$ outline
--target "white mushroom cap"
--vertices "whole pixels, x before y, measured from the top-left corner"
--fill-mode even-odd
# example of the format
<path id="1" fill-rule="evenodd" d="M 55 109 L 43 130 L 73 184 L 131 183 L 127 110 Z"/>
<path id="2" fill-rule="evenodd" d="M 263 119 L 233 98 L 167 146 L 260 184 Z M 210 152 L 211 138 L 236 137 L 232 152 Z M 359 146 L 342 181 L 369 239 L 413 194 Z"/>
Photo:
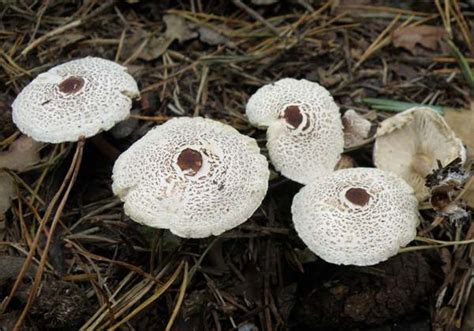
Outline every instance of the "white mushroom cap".
<path id="1" fill-rule="evenodd" d="M 128 117 L 132 104 L 131 98 L 138 97 L 139 93 L 137 85 L 132 76 L 126 72 L 126 68 L 112 61 L 93 57 L 88 57 L 68 62 L 52 68 L 48 71 L 39 75 L 28 85 L 19 94 L 12 105 L 14 122 L 23 133 L 38 141 L 54 143 L 79 140 L 81 136 L 90 137 L 102 130 L 108 130 L 118 122 Z"/>
<path id="2" fill-rule="evenodd" d="M 303 184 L 309 183 L 316 178 L 333 171 L 343 151 L 343 133 L 339 110 L 332 97 L 326 89 L 318 84 L 304 79 L 300 80 L 285 78 L 271 84 L 263 86 L 250 98 L 246 107 L 246 114 L 253 125 L 260 127 L 267 127 L 267 145 L 271 161 L 277 170 L 287 177 Z"/>
<path id="3" fill-rule="evenodd" d="M 414 239 L 419 221 L 417 206 L 417 201 L 410 186 L 402 179 L 392 173 L 373 168 L 353 168 L 335 171 L 330 175 L 302 188 L 293 200 L 292 211 L 295 228 L 301 238 L 312 251 L 326 261 L 336 264 L 372 265 L 385 260 L 396 254 L 400 247 L 404 246 Z"/>
<path id="4" fill-rule="evenodd" d="M 137 222 L 153 227 L 170 229 L 174 234 L 183 237 L 199 238 L 220 234 L 246 221 L 260 205 L 267 191 L 269 175 L 268 163 L 260 151 L 255 140 L 241 134 L 232 127 L 213 120 L 198 117 L 194 118 L 176 118 L 154 128 L 119 157 L 114 166 L 113 173 L 113 190 L 124 202 L 125 213 Z"/>
<path id="5" fill-rule="evenodd" d="M 400 176 L 412 186 L 418 199 L 423 200 L 429 196 L 429 191 L 425 184 L 425 177 L 437 168 L 438 159 L 444 167 L 459 156 L 464 163 L 466 156 L 466 151 L 461 140 L 457 138 L 441 116 L 429 107 L 415 107 L 395 115 L 381 122 L 377 130 L 373 154 L 374 164 L 381 169 L 391 171 Z"/>

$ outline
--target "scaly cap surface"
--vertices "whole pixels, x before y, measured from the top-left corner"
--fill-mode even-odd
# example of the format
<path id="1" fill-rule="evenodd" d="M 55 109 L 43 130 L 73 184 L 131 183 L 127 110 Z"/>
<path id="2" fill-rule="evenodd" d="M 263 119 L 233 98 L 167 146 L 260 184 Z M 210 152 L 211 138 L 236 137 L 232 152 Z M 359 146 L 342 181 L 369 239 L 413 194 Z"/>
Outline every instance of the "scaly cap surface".
<path id="1" fill-rule="evenodd" d="M 131 75 L 126 72 L 126 68 L 112 61 L 93 57 L 88 57 L 67 62 L 52 68 L 48 71 L 39 75 L 22 90 L 12 105 L 14 122 L 23 133 L 31 137 L 37 141 L 53 143 L 59 143 L 69 141 L 77 141 L 81 136 L 88 137 L 92 136 L 103 130 L 108 130 L 118 122 L 128 117 L 132 104 L 132 98 L 139 96 L 137 84 Z"/>
<path id="2" fill-rule="evenodd" d="M 333 171 L 343 151 L 343 133 L 339 110 L 332 97 L 326 89 L 318 84 L 304 79 L 300 80 L 285 78 L 274 83 L 263 86 L 250 98 L 246 107 L 246 113 L 251 123 L 258 127 L 267 127 L 267 145 L 271 161 L 277 170 L 290 179 L 305 184 L 309 183 L 319 176 L 327 174 Z"/>
<path id="3" fill-rule="evenodd" d="M 385 260 L 397 253 L 400 248 L 406 245 L 415 238 L 417 226 L 419 222 L 417 206 L 417 201 L 410 186 L 402 179 L 392 173 L 373 168 L 352 168 L 335 171 L 332 174 L 302 188 L 293 200 L 292 209 L 293 219 L 296 230 L 309 249 L 326 261 L 336 264 L 372 265 Z"/>
<path id="4" fill-rule="evenodd" d="M 113 190 L 124 202 L 125 213 L 137 222 L 153 227 L 170 229 L 174 234 L 183 237 L 199 238 L 220 234 L 246 221 L 260 205 L 267 191 L 269 175 L 268 163 L 260 151 L 255 140 L 241 134 L 232 127 L 213 120 L 196 117 L 197 118 L 176 118 L 154 128 L 122 154 L 115 163 L 113 171 Z"/>

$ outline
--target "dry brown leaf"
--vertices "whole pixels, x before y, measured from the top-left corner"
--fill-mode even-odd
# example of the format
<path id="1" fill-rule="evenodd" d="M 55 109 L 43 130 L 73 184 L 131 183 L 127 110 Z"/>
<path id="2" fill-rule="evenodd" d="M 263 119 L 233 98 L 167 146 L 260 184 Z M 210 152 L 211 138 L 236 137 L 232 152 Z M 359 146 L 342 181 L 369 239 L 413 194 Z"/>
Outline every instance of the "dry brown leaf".
<path id="1" fill-rule="evenodd" d="M 148 61 L 156 59 L 166 51 L 173 41 L 178 40 L 180 43 L 197 37 L 198 36 L 197 32 L 191 30 L 186 21 L 181 17 L 173 15 L 164 15 L 163 19 L 166 26 L 166 29 L 163 35 L 158 35 L 152 32 L 141 29 L 137 30 L 127 41 L 127 46 L 124 50 L 125 57 L 128 57 L 135 52 L 137 48 L 145 42 L 147 42 L 138 56 L 138 58 Z"/>
<path id="2" fill-rule="evenodd" d="M 474 160 L 474 110 L 469 111 L 469 110 L 460 111 L 448 108 L 444 110 L 444 118 L 449 126 L 450 126 L 455 133 L 463 142 L 467 146 L 468 152 L 468 159 Z"/>
<path id="3" fill-rule="evenodd" d="M 39 161 L 40 159 L 39 151 L 43 144 L 36 141 L 26 136 L 22 136 L 12 143 L 7 151 L 0 152 L 0 169 L 4 168 L 21 172 L 25 170 Z"/>
<path id="4" fill-rule="evenodd" d="M 392 42 L 395 47 L 402 47 L 414 54 L 416 44 L 418 44 L 429 49 L 434 50 L 438 49 L 440 45 L 441 38 L 444 36 L 445 32 L 444 28 L 440 27 L 424 25 L 417 26 L 413 26 L 403 27 L 396 30 L 392 33 Z"/>
<path id="5" fill-rule="evenodd" d="M 229 46 L 234 46 L 227 37 L 213 30 L 206 27 L 199 27 L 198 30 L 199 36 L 201 41 L 210 45 L 216 45 L 225 44 Z"/>
<path id="6" fill-rule="evenodd" d="M 178 16 L 172 15 L 164 15 L 163 19 L 166 25 L 165 37 L 175 40 L 177 39 L 180 42 L 186 41 L 197 37 L 199 35 L 190 29 L 184 19 Z"/>
<path id="7" fill-rule="evenodd" d="M 0 224 L 3 224 L 4 217 L 4 213 L 10 208 L 11 204 L 11 200 L 15 194 L 15 189 L 14 182 L 10 175 L 3 171 L 0 171 Z M 0 233 L 2 230 L 0 227 Z"/>
<path id="8" fill-rule="evenodd" d="M 0 140 L 3 140 L 14 133 L 16 131 L 16 127 L 13 123 L 12 118 L 12 110 L 10 105 L 11 103 L 9 99 L 5 100 L 5 98 L 0 93 Z"/>
<path id="9" fill-rule="evenodd" d="M 315 71 L 317 71 L 317 75 L 314 79 L 319 81 L 322 85 L 328 88 L 335 85 L 340 83 L 343 81 L 348 81 L 349 79 L 348 74 L 344 73 L 332 73 L 320 67 Z"/>
<path id="10" fill-rule="evenodd" d="M 142 59 L 146 61 L 151 61 L 158 58 L 160 56 L 165 52 L 173 41 L 173 39 L 167 38 L 163 36 L 158 36 L 152 35 L 154 36 L 149 37 L 148 43 L 140 53 L 138 58 Z"/>
<path id="11" fill-rule="evenodd" d="M 83 40 L 87 38 L 87 36 L 83 34 L 73 33 L 69 33 L 69 34 L 58 36 L 58 45 L 61 47 L 66 47 L 76 43 L 77 42 Z"/>
<path id="12" fill-rule="evenodd" d="M 471 185 L 467 190 L 462 197 L 462 199 L 469 207 L 474 208 L 474 185 Z"/>
<path id="13" fill-rule="evenodd" d="M 453 109 L 444 109 L 444 117 L 449 126 L 452 128 L 455 133 L 463 142 L 467 147 L 467 164 L 474 164 L 474 110 L 470 110 L 458 111 Z M 472 208 L 474 208 L 474 185 L 471 185 L 463 195 L 462 199 Z"/>
<path id="14" fill-rule="evenodd" d="M 22 267 L 25 261 L 24 257 L 11 256 L 5 255 L 0 255 L 0 287 L 9 279 L 15 279 Z M 27 271 L 27 275 L 30 276 L 34 275 L 35 268 L 34 266 L 30 266 Z"/>
<path id="15" fill-rule="evenodd" d="M 463 141 L 467 148 L 467 158 L 466 165 L 474 164 L 474 108 L 471 104 L 471 109 L 461 111 L 448 108 L 444 108 L 444 118 L 448 124 L 459 138 Z M 469 207 L 474 208 L 474 186 L 472 183 L 470 186 L 462 196 L 462 200 L 466 202 Z"/>

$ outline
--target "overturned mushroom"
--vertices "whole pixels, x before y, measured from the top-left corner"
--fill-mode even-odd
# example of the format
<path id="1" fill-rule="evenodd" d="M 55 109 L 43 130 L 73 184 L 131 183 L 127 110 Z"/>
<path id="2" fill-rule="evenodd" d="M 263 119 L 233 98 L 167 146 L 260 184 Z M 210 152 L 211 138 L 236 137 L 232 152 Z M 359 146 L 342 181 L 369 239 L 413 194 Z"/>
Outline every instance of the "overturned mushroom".
<path id="1" fill-rule="evenodd" d="M 419 221 L 418 217 L 417 202 L 412 189 L 404 180 L 392 173 L 372 168 L 355 168 L 338 170 L 329 175 L 302 188 L 300 192 L 295 196 L 292 207 L 292 211 L 295 228 L 301 238 L 312 251 L 326 261 L 337 264 L 372 265 L 385 260 L 396 254 L 400 247 L 404 246 L 414 239 Z"/>
<path id="2" fill-rule="evenodd" d="M 271 160 L 277 170 L 287 177 L 303 184 L 309 183 L 319 176 L 333 171 L 343 151 L 344 144 L 342 126 L 338 107 L 327 90 L 318 84 L 310 81 L 285 78 L 271 84 L 263 86 L 250 98 L 246 107 L 246 114 L 253 125 L 267 129 L 267 145 Z"/>
<path id="3" fill-rule="evenodd" d="M 266 194 L 269 175 L 268 164 L 265 158 L 260 152 L 255 140 L 241 134 L 230 126 L 212 120 L 196 117 L 198 118 L 175 118 L 155 128 L 134 144 L 118 158 L 113 170 L 113 190 L 124 202 L 125 213 L 137 222 L 153 227 L 170 229 L 174 234 L 183 237 L 199 238 L 220 234 L 246 221 L 258 207 Z"/>
<path id="4" fill-rule="evenodd" d="M 441 116 L 429 107 L 415 107 L 384 120 L 379 126 L 377 130 L 373 156 L 376 167 L 393 172 L 405 179 L 413 188 L 418 199 L 423 200 L 429 197 L 429 191 L 425 184 L 425 179 L 433 170 L 438 168 L 438 160 L 443 166 L 448 164 L 457 158 L 464 162 L 466 158 L 466 151 L 461 140 L 457 138 Z"/>
<path id="5" fill-rule="evenodd" d="M 131 75 L 126 72 L 126 68 L 112 61 L 93 57 L 80 58 L 52 68 L 48 71 L 39 75 L 28 85 L 19 94 L 12 105 L 14 122 L 22 132 L 38 141 L 56 143 L 71 141 L 77 141 L 82 136 L 87 138 L 96 134 L 102 130 L 108 130 L 116 123 L 128 117 L 132 104 L 132 98 L 139 96 L 137 84 Z"/>

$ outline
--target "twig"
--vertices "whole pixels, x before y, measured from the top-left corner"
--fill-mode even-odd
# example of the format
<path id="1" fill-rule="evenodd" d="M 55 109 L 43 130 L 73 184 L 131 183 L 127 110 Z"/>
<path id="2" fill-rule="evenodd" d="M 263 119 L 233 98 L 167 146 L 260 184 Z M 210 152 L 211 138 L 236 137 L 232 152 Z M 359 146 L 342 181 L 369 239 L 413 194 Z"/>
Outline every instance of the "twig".
<path id="1" fill-rule="evenodd" d="M 389 33 L 392 28 L 397 23 L 401 16 L 401 14 L 398 14 L 391 22 L 379 35 L 372 43 L 360 58 L 358 62 L 354 66 L 353 70 L 357 69 L 367 58 L 383 45 L 387 43 L 387 41 L 383 41 L 384 37 Z"/>
<path id="2" fill-rule="evenodd" d="M 83 24 L 87 21 L 103 12 L 105 10 L 113 5 L 117 0 L 111 0 L 106 2 L 105 2 L 98 8 L 88 15 L 80 19 L 75 20 L 63 26 L 57 28 L 45 34 L 29 44 L 20 54 L 21 56 L 25 56 L 33 49 L 48 39 L 52 37 L 63 33 L 68 30 L 75 28 Z"/>
<path id="3" fill-rule="evenodd" d="M 464 39 L 467 44 L 471 54 L 474 54 L 474 46 L 472 38 L 472 34 L 469 30 L 469 27 L 463 15 L 459 6 L 458 2 L 456 0 L 454 1 L 450 1 L 449 4 L 451 4 L 454 8 L 454 16 L 462 33 Z"/>
<path id="4" fill-rule="evenodd" d="M 83 136 L 77 144 L 76 152 L 67 175 L 63 183 L 64 185 L 69 179 L 69 183 L 62 199 L 59 204 L 51 225 L 50 232 L 48 237 L 41 257 L 40 264 L 35 275 L 34 281 L 31 287 L 27 303 L 24 308 L 14 327 L 13 331 L 20 330 L 23 321 L 28 311 L 35 299 L 36 293 L 40 284 L 45 265 L 46 265 L 49 248 L 54 236 L 54 232 L 73 186 L 78 175 L 81 163 L 85 139 Z M 45 219 L 43 223 L 45 223 Z"/>
<path id="5" fill-rule="evenodd" d="M 82 155 L 82 144 L 78 144 L 72 163 L 64 180 L 59 189 L 55 195 L 52 199 L 46 210 L 42 220 L 37 230 L 36 234 L 29 252 L 13 286 L 9 294 L 5 299 L 0 308 L 0 314 L 3 313 L 8 306 L 21 283 L 30 265 L 34 255 L 40 239 L 42 233 L 48 220 L 51 215 L 54 208 L 62 193 L 66 187 L 67 183 L 72 176 L 76 169 L 75 164 L 80 156 Z"/>
<path id="6" fill-rule="evenodd" d="M 278 38 L 282 38 L 282 37 L 276 27 L 269 22 L 257 12 L 245 4 L 240 0 L 232 0 L 233 3 L 238 7 L 242 9 L 248 13 L 250 15 L 260 22 L 264 25 L 275 34 Z"/>
<path id="7" fill-rule="evenodd" d="M 189 263 L 185 262 L 184 269 L 184 273 L 182 283 L 180 287 L 180 289 L 177 302 L 170 318 L 167 324 L 165 331 L 170 331 L 172 327 L 180 309 L 181 305 L 183 301 L 187 286 L 188 286 L 188 264 Z"/>
<path id="8" fill-rule="evenodd" d="M 51 31 L 40 37 L 28 45 L 20 54 L 22 56 L 26 56 L 29 52 L 48 39 L 52 37 L 63 33 L 68 30 L 72 29 L 79 26 L 83 23 L 83 21 L 79 19 L 71 22 L 63 26 L 57 28 Z"/>
<path id="9" fill-rule="evenodd" d="M 123 324 L 125 323 L 135 316 L 145 308 L 158 299 L 174 282 L 183 268 L 183 263 L 182 261 L 168 281 L 151 296 L 141 304 L 123 319 L 111 327 L 110 326 L 109 331 L 115 330 Z"/>
<path id="10" fill-rule="evenodd" d="M 470 93 L 473 94 L 474 92 L 474 75 L 468 63 L 463 55 L 460 51 L 452 41 L 448 39 L 446 39 L 446 41 L 456 59 L 457 60 L 462 72 L 464 77 L 468 84 L 471 90 Z"/>

